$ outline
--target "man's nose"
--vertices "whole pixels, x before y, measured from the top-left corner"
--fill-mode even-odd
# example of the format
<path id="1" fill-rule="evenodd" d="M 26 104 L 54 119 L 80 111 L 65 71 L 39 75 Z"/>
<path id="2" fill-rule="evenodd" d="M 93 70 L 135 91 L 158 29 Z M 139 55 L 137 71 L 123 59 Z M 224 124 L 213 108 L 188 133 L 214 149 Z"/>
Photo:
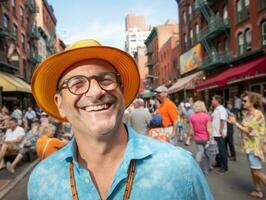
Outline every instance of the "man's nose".
<path id="1" fill-rule="evenodd" d="M 101 88 L 99 84 L 95 79 L 91 79 L 90 82 L 90 86 L 88 90 L 85 94 L 87 96 L 95 97 L 103 95 L 106 91 Z"/>

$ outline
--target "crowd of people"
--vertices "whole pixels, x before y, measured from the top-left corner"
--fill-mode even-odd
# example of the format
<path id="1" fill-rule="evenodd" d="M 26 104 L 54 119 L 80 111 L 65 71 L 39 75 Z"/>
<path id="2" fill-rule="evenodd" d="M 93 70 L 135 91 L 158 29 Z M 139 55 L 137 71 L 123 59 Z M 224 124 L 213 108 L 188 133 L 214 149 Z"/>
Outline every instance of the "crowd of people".
<path id="1" fill-rule="evenodd" d="M 248 163 L 251 170 L 251 175 L 254 182 L 255 190 L 249 194 L 254 197 L 263 198 L 261 186 L 266 184 L 266 176 L 262 171 L 262 166 L 261 162 L 264 161 L 264 153 L 266 149 L 265 111 L 263 111 L 262 98 L 259 94 L 252 92 L 244 92 L 240 97 L 236 96 L 225 103 L 222 96 L 216 95 L 212 97 L 211 105 L 209 111 L 203 101 L 198 101 L 194 102 L 192 97 L 176 105 L 167 97 L 167 87 L 161 86 L 155 90 L 156 98 L 156 102 L 151 104 L 140 98 L 135 99 L 131 107 L 127 109 L 124 122 L 140 133 L 162 141 L 168 142 L 174 145 L 178 145 L 178 142 L 182 142 L 186 145 L 190 145 L 190 141 L 194 140 L 196 147 L 195 160 L 197 161 L 205 175 L 214 170 L 218 174 L 225 174 L 228 170 L 228 160 L 233 161 L 237 161 L 234 140 L 234 130 L 238 129 L 241 133 L 241 145 L 243 152 L 247 154 Z"/>
<path id="2" fill-rule="evenodd" d="M 62 123 L 48 116 L 45 112 L 41 112 L 40 109 L 33 110 L 32 107 L 28 107 L 27 111 L 22 111 L 17 105 L 11 113 L 6 106 L 3 106 L 0 111 L 0 169 L 6 168 L 9 172 L 14 173 L 17 166 L 23 159 L 28 154 L 32 154 L 37 156 L 41 160 L 47 157 L 68 143 L 69 139 L 72 137 L 72 133 L 71 126 L 67 123 Z"/>

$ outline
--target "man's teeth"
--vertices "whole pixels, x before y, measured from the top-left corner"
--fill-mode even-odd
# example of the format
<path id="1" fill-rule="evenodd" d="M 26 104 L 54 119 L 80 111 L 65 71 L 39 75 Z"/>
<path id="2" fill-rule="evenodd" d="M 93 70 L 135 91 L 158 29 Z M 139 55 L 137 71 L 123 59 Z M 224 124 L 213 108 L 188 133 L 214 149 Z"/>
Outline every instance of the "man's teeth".
<path id="1" fill-rule="evenodd" d="M 103 104 L 101 105 L 93 106 L 89 106 L 84 109 L 89 112 L 92 111 L 98 111 L 103 109 L 107 109 L 108 107 L 108 105 L 107 104 Z"/>

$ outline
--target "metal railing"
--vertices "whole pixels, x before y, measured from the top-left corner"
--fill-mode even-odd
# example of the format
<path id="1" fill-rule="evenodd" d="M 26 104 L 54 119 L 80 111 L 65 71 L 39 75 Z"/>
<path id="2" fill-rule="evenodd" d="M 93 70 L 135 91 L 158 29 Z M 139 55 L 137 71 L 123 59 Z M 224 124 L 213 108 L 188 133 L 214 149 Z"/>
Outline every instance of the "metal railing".
<path id="1" fill-rule="evenodd" d="M 218 65 L 228 63 L 232 60 L 231 59 L 230 53 L 226 52 L 218 52 L 220 53 L 213 52 L 212 54 L 207 56 L 203 58 L 202 63 L 200 68 L 202 69 L 206 69 L 211 68 Z"/>
<path id="2" fill-rule="evenodd" d="M 229 28 L 229 24 L 228 19 L 224 19 L 220 17 L 214 16 L 213 16 L 209 18 L 207 27 L 201 30 L 199 33 L 197 38 L 201 41 L 204 38 L 215 35 L 215 33 L 220 33 L 218 32 L 223 31 Z"/>

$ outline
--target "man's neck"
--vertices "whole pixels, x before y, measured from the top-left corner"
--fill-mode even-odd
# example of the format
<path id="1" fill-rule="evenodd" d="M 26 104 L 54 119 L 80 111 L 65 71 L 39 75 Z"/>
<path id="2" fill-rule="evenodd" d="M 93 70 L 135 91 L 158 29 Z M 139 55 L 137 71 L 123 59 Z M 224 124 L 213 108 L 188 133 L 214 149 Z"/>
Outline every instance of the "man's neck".
<path id="1" fill-rule="evenodd" d="M 123 158 L 127 143 L 128 138 L 126 130 L 122 123 L 117 130 L 107 136 L 108 138 L 101 139 L 84 136 L 84 134 L 75 133 L 75 136 L 78 149 L 77 159 L 80 164 L 84 167 L 88 169 L 93 171 L 95 168 L 107 165 L 110 165 L 110 163 L 114 163 L 121 162 Z"/>

